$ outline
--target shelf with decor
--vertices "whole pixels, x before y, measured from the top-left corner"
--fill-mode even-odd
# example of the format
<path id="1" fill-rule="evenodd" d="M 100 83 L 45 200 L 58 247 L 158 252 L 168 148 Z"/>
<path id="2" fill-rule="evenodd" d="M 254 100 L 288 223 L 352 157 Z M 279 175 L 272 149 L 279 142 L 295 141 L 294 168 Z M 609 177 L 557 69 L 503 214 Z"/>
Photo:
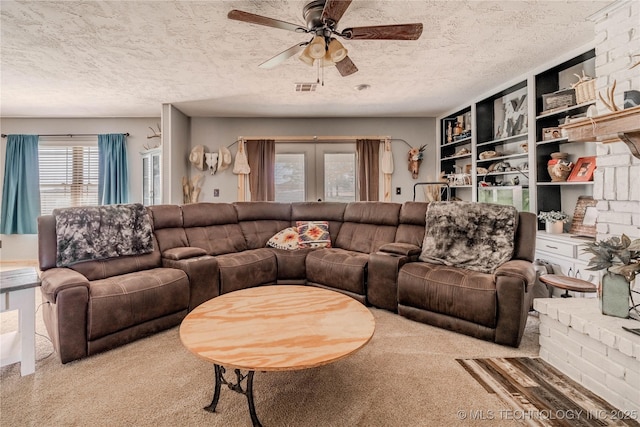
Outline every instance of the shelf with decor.
<path id="1" fill-rule="evenodd" d="M 593 192 L 592 174 L 595 167 L 595 145 L 578 142 L 567 137 L 567 132 L 560 127 L 564 124 L 583 120 L 595 110 L 595 50 L 592 49 L 546 70 L 534 76 L 536 101 L 535 136 L 535 177 L 536 189 L 535 212 L 548 211 L 563 211 L 571 215 L 580 196 L 591 196 Z M 539 229 L 543 228 L 545 224 L 539 223 Z M 582 168 L 586 168 L 583 175 Z"/>
<path id="2" fill-rule="evenodd" d="M 487 189 L 495 188 L 518 188 L 522 191 L 526 190 L 528 200 L 529 169 L 528 160 L 529 155 L 528 146 L 528 92 L 527 81 L 524 80 L 506 89 L 496 93 L 476 103 L 476 114 L 477 124 L 475 170 L 478 183 L 477 191 L 477 201 L 490 200 L 500 200 L 501 203 L 510 200 L 509 197 L 499 197 Z M 520 209 L 524 206 L 519 202 Z"/>
<path id="3" fill-rule="evenodd" d="M 473 195 L 470 190 L 473 186 L 472 167 L 473 169 L 472 152 L 473 137 L 472 130 L 472 118 L 471 105 L 464 108 L 444 117 L 440 120 L 441 138 L 438 152 L 440 172 L 447 178 L 450 186 L 452 196 L 464 200 L 472 200 Z"/>
<path id="4" fill-rule="evenodd" d="M 500 144 L 504 144 L 528 139 L 528 135 L 526 132 L 520 134 L 506 137 L 492 140 L 476 144 L 478 148 L 485 146 Z"/>
<path id="5" fill-rule="evenodd" d="M 494 176 L 515 175 L 523 175 L 526 179 L 528 170 L 511 170 L 509 171 L 505 171 L 491 172 L 483 173 L 479 172 L 478 171 L 477 176 L 483 178 L 489 176 Z"/>
<path id="6" fill-rule="evenodd" d="M 513 154 L 508 154 L 500 156 L 482 159 L 478 159 L 477 162 L 478 164 L 490 162 L 494 162 L 509 159 L 526 158 L 528 155 L 528 153 L 515 153 Z"/>

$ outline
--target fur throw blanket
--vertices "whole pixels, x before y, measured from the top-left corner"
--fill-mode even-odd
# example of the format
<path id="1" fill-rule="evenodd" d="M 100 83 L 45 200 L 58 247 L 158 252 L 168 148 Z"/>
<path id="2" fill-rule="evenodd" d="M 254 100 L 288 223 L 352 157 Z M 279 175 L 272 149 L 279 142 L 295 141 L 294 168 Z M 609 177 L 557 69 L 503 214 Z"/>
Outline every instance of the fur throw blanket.
<path id="1" fill-rule="evenodd" d="M 57 247 L 57 256 L 56 263 L 58 267 L 67 266 L 82 261 L 103 259 L 128 255 L 139 255 L 152 252 L 153 248 L 152 228 L 146 208 L 141 204 L 93 206 L 58 209 L 53 210 L 56 221 Z"/>
<path id="2" fill-rule="evenodd" d="M 431 202 L 428 207 L 426 215 L 426 227 L 420 260 L 425 262 L 448 265 L 491 274 L 499 266 L 513 257 L 515 234 L 517 226 L 518 213 L 515 207 L 492 204 L 468 202 Z"/>

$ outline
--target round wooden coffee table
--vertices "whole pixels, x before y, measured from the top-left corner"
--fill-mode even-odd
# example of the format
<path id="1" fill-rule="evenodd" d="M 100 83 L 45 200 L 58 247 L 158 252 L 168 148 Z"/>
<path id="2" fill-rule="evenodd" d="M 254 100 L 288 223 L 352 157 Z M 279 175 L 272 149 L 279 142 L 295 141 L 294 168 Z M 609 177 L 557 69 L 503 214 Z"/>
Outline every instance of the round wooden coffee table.
<path id="1" fill-rule="evenodd" d="M 255 411 L 253 396 L 253 378 L 255 371 L 271 371 L 298 370 L 316 367 L 333 362 L 352 354 L 370 341 L 375 328 L 375 321 L 369 310 L 359 302 L 348 296 L 336 292 L 310 286 L 284 285 L 269 285 L 232 292 L 222 295 L 203 303 L 186 316 L 180 327 L 180 339 L 187 349 L 201 358 L 214 363 L 216 383 L 212 403 L 204 409 L 214 413 L 219 399 L 221 385 L 226 384 L 232 390 L 243 394 L 247 397 L 251 419 L 254 426 L 261 426 Z M 224 379 L 225 367 L 235 369 L 235 381 Z M 247 385 L 243 388 L 242 383 L 245 379 Z"/>
<path id="2" fill-rule="evenodd" d="M 572 277 L 552 274 L 544 274 L 540 276 L 540 281 L 557 288 L 565 290 L 565 293 L 560 296 L 566 298 L 571 297 L 568 292 L 571 291 L 589 293 L 597 292 L 597 286 L 590 282 L 580 279 Z"/>

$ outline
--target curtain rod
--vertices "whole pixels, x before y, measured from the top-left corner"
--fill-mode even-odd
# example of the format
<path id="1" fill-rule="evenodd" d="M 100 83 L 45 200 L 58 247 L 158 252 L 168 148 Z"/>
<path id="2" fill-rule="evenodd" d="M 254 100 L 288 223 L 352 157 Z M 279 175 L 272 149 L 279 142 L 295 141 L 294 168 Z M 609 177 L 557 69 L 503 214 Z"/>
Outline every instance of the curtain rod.
<path id="1" fill-rule="evenodd" d="M 68 133 L 70 134 L 40 134 L 37 136 L 46 137 L 80 137 L 93 136 L 97 136 L 100 134 L 72 134 Z M 5 138 L 9 135 L 5 134 L 1 134 L 1 138 Z M 131 135 L 127 132 L 128 133 L 123 133 L 121 134 L 125 136 L 129 136 Z"/>
<path id="2" fill-rule="evenodd" d="M 227 148 L 230 148 L 241 140 L 247 141 L 250 140 L 269 139 L 273 139 L 277 142 L 346 142 L 344 141 L 351 142 L 357 139 L 378 139 L 383 140 L 388 139 L 391 141 L 399 141 L 405 143 L 409 148 L 413 148 L 406 140 L 397 138 L 392 138 L 389 136 L 323 136 L 320 137 L 316 136 L 298 136 L 286 137 L 282 136 L 278 137 L 259 137 L 261 136 L 244 137 L 240 136 L 237 140 L 227 146 Z"/>
<path id="3" fill-rule="evenodd" d="M 353 141 L 357 139 L 378 139 L 382 140 L 391 138 L 388 136 L 274 136 L 241 136 L 237 138 L 245 141 L 267 139 L 272 139 L 278 142 L 314 142 L 318 141 L 327 142 L 334 142 Z"/>

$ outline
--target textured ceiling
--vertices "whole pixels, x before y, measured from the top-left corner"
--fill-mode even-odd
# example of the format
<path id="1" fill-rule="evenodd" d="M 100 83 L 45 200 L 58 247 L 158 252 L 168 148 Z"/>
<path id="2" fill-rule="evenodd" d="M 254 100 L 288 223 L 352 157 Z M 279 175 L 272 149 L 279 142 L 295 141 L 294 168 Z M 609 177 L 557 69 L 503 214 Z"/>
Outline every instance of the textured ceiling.
<path id="1" fill-rule="evenodd" d="M 190 116 L 325 117 L 330 116 L 437 116 L 594 39 L 593 23 L 586 19 L 611 1 L 432 1 L 354 0 L 340 21 L 338 29 L 357 26 L 422 22 L 425 30 L 418 41 L 343 41 L 360 72 L 342 78 L 334 67 L 324 69 L 324 85 L 310 93 L 295 93 L 294 83 L 316 81 L 317 71 L 293 57 L 272 70 L 259 69 L 257 65 L 310 36 L 226 19 L 227 14 L 232 8 L 303 25 L 302 10 L 307 1 L 13 1 L 1 0 L 1 75 L 0 114 L 4 117 L 159 117 L 162 103 L 172 103 Z M 355 85 L 370 84 L 370 90 L 356 91 Z"/>

